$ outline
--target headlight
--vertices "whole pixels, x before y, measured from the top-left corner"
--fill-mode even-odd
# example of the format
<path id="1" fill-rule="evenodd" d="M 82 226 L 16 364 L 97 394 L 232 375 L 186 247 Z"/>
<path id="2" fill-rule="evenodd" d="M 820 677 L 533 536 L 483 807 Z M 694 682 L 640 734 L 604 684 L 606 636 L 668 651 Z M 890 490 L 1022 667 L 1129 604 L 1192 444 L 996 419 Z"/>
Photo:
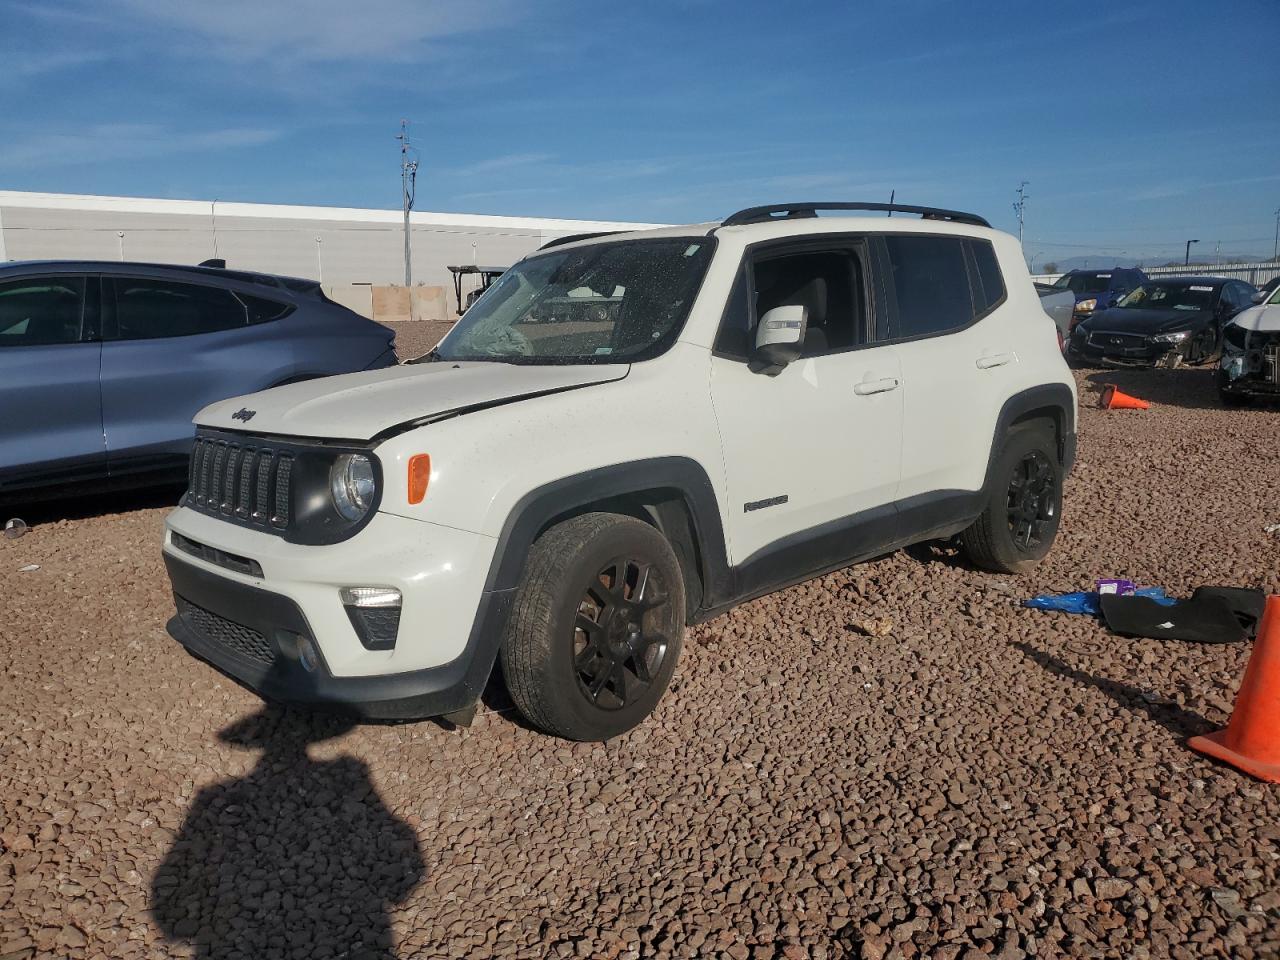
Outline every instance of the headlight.
<path id="1" fill-rule="evenodd" d="M 1168 343 L 1178 343 L 1184 340 L 1191 335 L 1191 331 L 1176 331 L 1154 335 L 1150 338 L 1155 342 Z"/>
<path id="2" fill-rule="evenodd" d="M 343 454 L 337 457 L 330 471 L 330 488 L 334 506 L 340 516 L 351 523 L 363 518 L 373 504 L 376 491 L 376 480 L 372 463 L 367 456 L 360 454 Z"/>
<path id="3" fill-rule="evenodd" d="M 1075 307 L 1075 310 L 1081 312 L 1089 312 L 1095 310 L 1097 303 L 1097 298 L 1090 298 L 1078 302 Z"/>

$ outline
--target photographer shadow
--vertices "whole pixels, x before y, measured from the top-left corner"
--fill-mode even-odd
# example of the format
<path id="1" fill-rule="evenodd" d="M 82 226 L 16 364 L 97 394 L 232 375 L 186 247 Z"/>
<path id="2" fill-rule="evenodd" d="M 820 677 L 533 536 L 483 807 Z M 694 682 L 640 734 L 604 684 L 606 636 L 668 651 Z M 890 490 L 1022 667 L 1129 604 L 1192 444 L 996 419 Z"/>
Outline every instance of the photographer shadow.
<path id="1" fill-rule="evenodd" d="M 365 763 L 349 755 L 319 762 L 308 756 L 307 746 L 345 733 L 353 723 L 339 718 L 293 712 L 269 704 L 260 711 L 220 732 L 222 741 L 264 752 L 249 775 L 202 789 L 192 802 L 184 823 L 152 881 L 152 916 L 168 940 L 189 943 L 200 960 L 243 958 L 346 957 L 355 960 L 395 960 L 390 913 L 424 877 L 424 863 L 414 830 L 387 808 L 374 787 Z"/>

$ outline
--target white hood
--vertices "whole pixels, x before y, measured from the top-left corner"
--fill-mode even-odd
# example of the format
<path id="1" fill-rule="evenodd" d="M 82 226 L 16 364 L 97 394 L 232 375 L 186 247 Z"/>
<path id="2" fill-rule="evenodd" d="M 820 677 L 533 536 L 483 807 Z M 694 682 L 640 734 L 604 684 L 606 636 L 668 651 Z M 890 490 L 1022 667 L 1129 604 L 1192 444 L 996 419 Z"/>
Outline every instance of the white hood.
<path id="1" fill-rule="evenodd" d="M 309 380 L 214 403 L 201 410 L 193 420 L 198 426 L 250 431 L 256 433 L 365 441 L 386 430 L 416 420 L 568 389 L 625 378 L 630 366 L 623 364 L 593 365 L 523 365 L 499 363 L 437 361 Z"/>
<path id="2" fill-rule="evenodd" d="M 1250 331 L 1280 331 L 1280 304 L 1265 304 L 1252 307 L 1241 312 L 1232 321 L 1235 325 Z"/>

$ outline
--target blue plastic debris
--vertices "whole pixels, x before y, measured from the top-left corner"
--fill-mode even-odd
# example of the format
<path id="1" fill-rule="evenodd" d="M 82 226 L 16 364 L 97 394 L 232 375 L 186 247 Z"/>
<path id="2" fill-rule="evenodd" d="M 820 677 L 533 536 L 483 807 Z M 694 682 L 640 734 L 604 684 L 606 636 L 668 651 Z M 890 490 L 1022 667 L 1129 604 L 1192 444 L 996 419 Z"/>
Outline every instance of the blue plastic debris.
<path id="1" fill-rule="evenodd" d="M 1022 601 L 1022 606 L 1030 608 L 1096 616 L 1101 616 L 1100 593 L 1096 591 L 1083 591 L 1057 594 L 1044 594 Z M 1172 605 L 1177 602 L 1175 598 L 1168 597 L 1162 587 L 1135 588 L 1133 595 L 1147 597 L 1163 605 Z"/>

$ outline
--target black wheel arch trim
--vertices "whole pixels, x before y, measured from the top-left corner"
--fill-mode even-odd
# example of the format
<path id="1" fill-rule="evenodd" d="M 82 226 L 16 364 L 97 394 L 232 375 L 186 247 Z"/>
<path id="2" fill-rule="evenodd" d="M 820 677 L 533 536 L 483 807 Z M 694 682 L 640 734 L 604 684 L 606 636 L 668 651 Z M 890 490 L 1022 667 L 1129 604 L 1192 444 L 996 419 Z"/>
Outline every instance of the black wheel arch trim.
<path id="1" fill-rule="evenodd" d="M 1071 390 L 1065 383 L 1053 383 L 1034 386 L 1013 395 L 1006 400 L 999 413 L 993 435 L 982 489 L 990 489 L 997 460 L 1005 439 L 1015 423 L 1029 415 L 1043 413 L 1054 419 L 1057 435 L 1058 459 L 1065 473 L 1069 472 L 1074 463 L 1076 444 L 1076 411 L 1075 400 Z"/>
<path id="2" fill-rule="evenodd" d="M 552 481 L 525 494 L 512 508 L 501 531 L 485 589 L 500 590 L 516 588 L 529 549 L 538 535 L 552 523 L 580 512 L 584 507 L 622 497 L 638 497 L 653 493 L 655 501 L 669 501 L 672 495 L 682 500 L 692 524 L 692 533 L 699 556 L 699 573 L 708 592 L 715 593 L 727 585 L 727 551 L 719 505 L 707 471 L 697 461 L 686 457 L 662 457 L 611 465 Z M 662 510 L 654 507 L 650 517 L 661 527 Z"/>

